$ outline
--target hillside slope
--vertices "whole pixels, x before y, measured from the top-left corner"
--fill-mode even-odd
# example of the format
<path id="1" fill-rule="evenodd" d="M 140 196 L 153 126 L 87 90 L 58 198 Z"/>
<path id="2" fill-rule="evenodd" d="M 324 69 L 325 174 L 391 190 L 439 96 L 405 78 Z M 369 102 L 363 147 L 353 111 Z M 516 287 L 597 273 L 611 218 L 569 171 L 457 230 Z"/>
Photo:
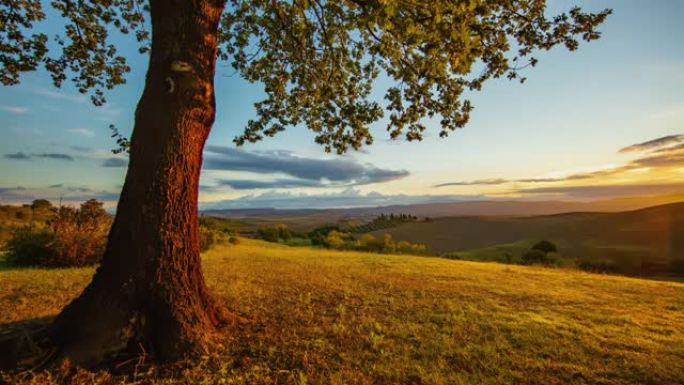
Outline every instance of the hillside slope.
<path id="1" fill-rule="evenodd" d="M 188 365 L 185 370 L 142 366 L 140 377 L 130 378 L 126 382 L 175 384 L 198 383 L 259 384 L 540 384 L 681 384 L 684 377 L 684 285 L 591 274 L 574 271 L 454 261 L 437 258 L 383 255 L 296 248 L 245 240 L 239 246 L 220 246 L 205 254 L 204 265 L 209 286 L 219 300 L 239 315 L 243 321 L 223 331 L 224 350 Z M 14 310 L 0 312 L 0 330 L 9 328 L 9 323 L 53 315 L 88 282 L 93 269 L 13 270 L 0 270 L 0 308 Z M 11 383 L 56 383 L 61 380 L 41 373 L 4 377 Z M 123 379 L 99 373 L 86 377 L 88 384 Z"/>
<path id="2" fill-rule="evenodd" d="M 558 244 L 563 254 L 582 259 L 615 259 L 629 272 L 641 269 L 667 269 L 672 260 L 684 258 L 684 202 L 619 213 L 572 213 L 541 216 L 519 217 L 453 217 L 437 218 L 427 222 L 410 223 L 374 233 L 378 236 L 388 232 L 396 239 L 403 239 L 425 244 L 433 252 L 439 253 L 463 251 L 526 240 L 548 239 Z"/>

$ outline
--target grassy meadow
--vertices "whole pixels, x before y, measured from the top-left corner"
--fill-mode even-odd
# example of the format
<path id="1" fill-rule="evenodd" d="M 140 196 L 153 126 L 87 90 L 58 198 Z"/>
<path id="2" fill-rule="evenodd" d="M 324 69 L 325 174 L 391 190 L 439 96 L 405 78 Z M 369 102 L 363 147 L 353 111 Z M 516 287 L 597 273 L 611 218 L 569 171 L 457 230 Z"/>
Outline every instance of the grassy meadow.
<path id="1" fill-rule="evenodd" d="M 148 366 L 142 361 L 133 374 L 122 375 L 80 371 L 69 376 L 72 383 L 183 384 L 187 383 L 230 384 L 645 384 L 684 384 L 684 284 L 585 273 L 581 271 L 447 260 L 440 258 L 372 254 L 291 247 L 241 238 L 240 245 L 219 245 L 204 254 L 205 276 L 215 296 L 238 315 L 239 321 L 222 331 L 222 347 L 198 361 L 170 367 Z M 4 267 L 0 272 L 0 323 L 5 330 L 20 322 L 54 315 L 88 283 L 94 269 L 16 269 Z M 68 382 L 56 372 L 15 375 L 3 374 L 2 381 L 19 384 L 47 384 Z"/>

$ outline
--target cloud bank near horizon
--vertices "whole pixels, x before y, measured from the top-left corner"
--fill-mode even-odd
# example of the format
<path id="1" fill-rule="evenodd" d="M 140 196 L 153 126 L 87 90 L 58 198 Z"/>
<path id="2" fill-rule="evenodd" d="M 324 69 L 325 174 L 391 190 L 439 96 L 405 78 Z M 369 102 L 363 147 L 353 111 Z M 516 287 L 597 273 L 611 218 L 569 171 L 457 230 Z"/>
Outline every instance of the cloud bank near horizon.
<path id="1" fill-rule="evenodd" d="M 592 179 L 598 177 L 608 177 L 618 175 L 625 172 L 642 168 L 655 169 L 663 169 L 677 167 L 684 167 L 684 134 L 680 135 L 670 135 L 631 145 L 618 150 L 618 153 L 642 153 L 640 157 L 630 160 L 619 166 L 611 168 L 572 174 L 560 177 L 539 177 L 515 179 L 508 179 L 502 178 L 447 182 L 431 186 L 437 188 L 455 186 L 474 186 L 503 185 L 515 183 L 530 183 L 528 184 L 563 182 Z M 532 189 L 519 189 L 518 192 L 532 191 Z"/>

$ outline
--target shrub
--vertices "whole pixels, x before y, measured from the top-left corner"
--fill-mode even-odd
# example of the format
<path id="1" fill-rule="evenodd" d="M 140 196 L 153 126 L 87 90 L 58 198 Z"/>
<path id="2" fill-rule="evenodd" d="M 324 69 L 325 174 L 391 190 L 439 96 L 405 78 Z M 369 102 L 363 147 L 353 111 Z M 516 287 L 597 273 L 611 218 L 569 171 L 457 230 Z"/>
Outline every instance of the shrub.
<path id="1" fill-rule="evenodd" d="M 230 236 L 228 240 L 228 242 L 232 245 L 238 245 L 240 242 L 239 238 L 238 238 L 235 236 Z"/>
<path id="2" fill-rule="evenodd" d="M 370 234 L 365 234 L 361 236 L 358 242 L 358 249 L 365 251 L 376 252 L 382 252 L 382 244 L 377 238 Z"/>
<path id="3" fill-rule="evenodd" d="M 283 224 L 279 224 L 275 226 L 278 233 L 278 238 L 286 242 L 292 238 L 292 233 L 288 227 Z"/>
<path id="4" fill-rule="evenodd" d="M 340 249 L 344 248 L 346 242 L 346 238 L 348 238 L 347 234 L 334 230 L 330 232 L 325 238 L 323 243 L 326 247 L 336 249 Z"/>
<path id="5" fill-rule="evenodd" d="M 265 228 L 261 228 L 257 230 L 257 236 L 262 239 L 266 241 L 273 242 L 278 242 L 279 236 L 278 229 L 274 227 L 267 227 Z"/>
<path id="6" fill-rule="evenodd" d="M 531 250 L 537 250 L 542 252 L 545 254 L 547 254 L 551 252 L 557 252 L 558 250 L 555 244 L 549 241 L 545 240 L 541 240 L 532 246 Z"/>
<path id="7" fill-rule="evenodd" d="M 213 245 L 217 243 L 220 238 L 220 234 L 216 231 L 205 227 L 201 225 L 199 229 L 200 245 L 200 249 L 202 252 L 210 249 Z"/>
<path id="8" fill-rule="evenodd" d="M 98 263 L 105 249 L 107 232 L 111 223 L 111 218 L 102 207 L 102 203 L 95 200 L 89 200 L 81 205 L 79 209 L 68 207 L 61 207 L 57 209 L 53 217 L 44 228 L 23 227 L 14 232 L 7 245 L 8 253 L 8 260 L 15 264 L 25 266 L 34 266 L 57 267 L 92 265 Z"/>
<path id="9" fill-rule="evenodd" d="M 619 269 L 616 262 L 611 260 L 584 260 L 579 262 L 578 267 L 582 270 L 597 273 L 613 273 L 618 272 Z"/>
<path id="10" fill-rule="evenodd" d="M 546 264 L 548 261 L 547 254 L 539 250 L 535 249 L 531 249 L 526 252 L 522 257 L 523 264 Z"/>
<path id="11" fill-rule="evenodd" d="M 202 215 L 199 219 L 200 226 L 216 231 L 220 233 L 231 235 L 237 233 L 240 226 L 240 223 L 229 219 L 217 217 Z"/>
<path id="12" fill-rule="evenodd" d="M 30 225 L 26 225 L 17 228 L 12 232 L 10 237 L 5 246 L 7 252 L 6 255 L 7 261 L 13 264 L 24 266 L 36 266 L 41 265 L 45 257 L 50 254 L 50 246 L 54 240 L 54 233 L 49 230 L 44 228 L 40 229 Z"/>
<path id="13" fill-rule="evenodd" d="M 34 210 L 49 210 L 53 208 L 51 202 L 45 199 L 36 199 L 31 203 L 30 207 Z"/>

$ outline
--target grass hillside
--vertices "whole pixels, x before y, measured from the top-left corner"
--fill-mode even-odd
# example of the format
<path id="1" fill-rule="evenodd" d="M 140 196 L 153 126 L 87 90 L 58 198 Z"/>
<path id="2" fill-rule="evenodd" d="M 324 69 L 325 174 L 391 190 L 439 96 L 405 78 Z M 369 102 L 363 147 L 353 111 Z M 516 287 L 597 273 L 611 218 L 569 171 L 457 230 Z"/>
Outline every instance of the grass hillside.
<path id="1" fill-rule="evenodd" d="M 184 384 L 188 383 L 265 384 L 680 384 L 684 381 L 684 285 L 591 274 L 577 271 L 446 260 L 439 258 L 370 254 L 289 247 L 244 239 L 238 246 L 219 246 L 204 254 L 204 267 L 208 284 L 220 301 L 238 314 L 240 321 L 223 331 L 223 348 L 199 361 L 172 368 L 146 366 L 143 361 L 128 378 L 102 373 L 78 372 L 74 383 L 132 383 Z M 53 316 L 86 285 L 94 269 L 15 269 L 4 267 L 0 272 L 0 330 L 19 327 L 23 321 Z M 37 373 L 2 377 L 9 383 L 46 384 L 66 382 L 59 374 Z"/>
<path id="2" fill-rule="evenodd" d="M 472 255 L 497 258 L 496 250 L 513 253 L 519 252 L 522 246 L 541 239 L 547 239 L 557 244 L 563 256 L 586 260 L 605 260 L 615 262 L 622 273 L 666 273 L 674 260 L 684 259 L 684 202 L 631 211 L 616 213 L 574 213 L 526 217 L 507 217 L 503 216 L 481 217 L 453 217 L 437 218 L 427 222 L 410 223 L 374 233 L 378 236 L 388 232 L 396 239 L 404 239 L 426 245 L 432 253 L 452 253 L 464 256 Z"/>

